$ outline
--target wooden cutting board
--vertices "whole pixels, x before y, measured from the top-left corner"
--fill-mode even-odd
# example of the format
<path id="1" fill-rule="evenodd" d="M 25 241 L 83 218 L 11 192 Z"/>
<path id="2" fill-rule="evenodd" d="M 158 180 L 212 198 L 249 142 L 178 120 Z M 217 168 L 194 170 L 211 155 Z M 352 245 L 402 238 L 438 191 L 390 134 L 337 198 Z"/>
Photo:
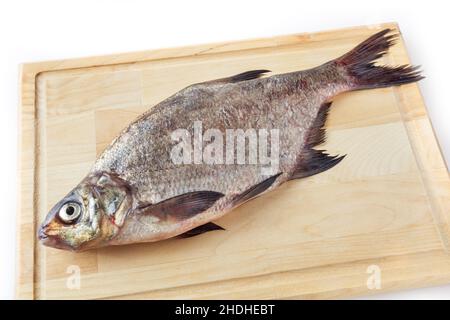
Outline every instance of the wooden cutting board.
<path id="1" fill-rule="evenodd" d="M 187 85 L 255 69 L 270 69 L 276 74 L 313 67 L 339 56 L 369 36 L 386 27 L 397 28 L 393 23 L 310 34 L 300 34 L 264 39 L 29 64 L 22 65 L 20 96 L 20 193 L 18 231 L 18 264 L 17 297 L 22 298 L 47 299 L 52 298 L 334 298 L 450 282 L 450 182 L 448 172 L 437 144 L 417 83 L 399 87 L 346 93 L 335 99 L 327 124 L 329 139 L 324 147 L 333 154 L 347 154 L 345 160 L 332 170 L 303 180 L 292 181 L 273 192 L 246 204 L 218 221 L 227 231 L 208 233 L 194 238 L 107 248 L 80 253 L 73 253 L 43 247 L 35 240 L 36 226 L 49 209 L 85 176 L 96 157 L 122 128 L 144 111 Z M 391 65 L 410 63 L 404 45 L 401 40 L 382 61 Z M 80 287 L 72 281 L 80 271 Z"/>

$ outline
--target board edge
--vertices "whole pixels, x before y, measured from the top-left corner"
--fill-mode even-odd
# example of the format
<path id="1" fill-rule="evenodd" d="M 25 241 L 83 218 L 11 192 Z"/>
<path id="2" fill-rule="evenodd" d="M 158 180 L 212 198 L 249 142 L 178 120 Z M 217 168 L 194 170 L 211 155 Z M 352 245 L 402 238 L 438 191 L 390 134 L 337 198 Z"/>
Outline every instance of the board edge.
<path id="1" fill-rule="evenodd" d="M 418 119 L 408 119 L 407 112 L 408 106 L 405 105 L 405 100 L 402 95 L 402 91 L 401 87 L 394 88 L 396 96 L 401 96 L 397 100 L 402 118 L 403 123 L 408 136 L 409 142 L 412 148 L 422 181 L 432 207 L 431 209 L 435 227 L 440 238 L 443 249 L 447 254 L 450 254 L 450 216 L 446 213 L 450 212 L 450 201 L 446 201 L 439 191 L 434 190 L 434 185 L 429 182 L 431 176 L 434 183 L 439 183 L 438 175 L 442 172 L 447 172 L 447 180 L 449 180 L 448 168 L 445 160 L 431 120 L 419 85 L 416 83 L 410 85 L 420 99 L 420 110 L 423 116 L 419 119 L 426 122 L 426 127 L 421 128 L 427 135 L 413 133 L 411 127 L 407 125 L 418 121 Z M 424 152 L 423 147 L 430 143 L 430 139 L 427 139 L 428 135 L 432 137 L 431 142 L 432 144 L 431 148 L 437 150 L 438 158 L 438 169 L 435 164 L 431 163 Z M 398 26 L 399 39 L 402 45 L 401 47 L 404 52 L 405 61 L 394 61 L 396 65 L 407 64 L 411 64 L 406 44 Z M 446 196 L 450 199 L 450 190 L 448 190 Z"/>
<path id="2" fill-rule="evenodd" d="M 35 90 L 34 85 L 36 77 L 35 73 L 27 71 L 25 63 L 19 66 L 19 93 L 18 116 L 18 171 L 17 176 L 18 180 L 17 205 L 17 212 L 16 223 L 17 227 L 16 240 L 15 295 L 16 299 L 34 299 L 34 271 L 35 267 L 34 253 L 35 249 L 34 234 L 34 222 L 31 224 L 31 234 L 26 234 L 27 228 L 23 225 L 30 213 L 23 209 L 23 199 L 26 197 L 24 185 L 28 182 L 31 186 L 30 193 L 34 195 L 35 189 L 34 179 L 35 171 L 35 160 L 34 162 L 35 150 Z M 28 140 L 32 150 L 27 150 L 33 155 L 32 159 L 28 160 L 24 157 L 26 140 Z M 27 89 L 33 95 L 32 102 L 27 102 Z M 31 245 L 31 251 L 24 250 L 23 246 Z M 32 220 L 34 221 L 34 201 L 32 204 Z M 22 130 L 26 126 L 30 126 L 29 130 Z M 30 79 L 32 83 L 28 83 Z M 30 84 L 30 88 L 26 87 Z M 27 239 L 23 238 L 27 235 Z"/>

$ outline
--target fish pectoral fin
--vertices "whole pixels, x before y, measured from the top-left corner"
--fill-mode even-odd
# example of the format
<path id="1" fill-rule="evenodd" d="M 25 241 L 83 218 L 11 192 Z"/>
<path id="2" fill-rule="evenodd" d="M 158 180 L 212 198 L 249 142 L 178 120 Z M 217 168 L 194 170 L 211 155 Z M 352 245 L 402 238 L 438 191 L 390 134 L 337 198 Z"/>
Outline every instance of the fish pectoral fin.
<path id="1" fill-rule="evenodd" d="M 242 193 L 237 195 L 232 201 L 233 205 L 233 207 L 235 207 L 257 196 L 267 190 L 275 181 L 282 173 L 279 173 L 275 175 L 268 178 L 260 183 L 253 186 L 248 189 Z"/>
<path id="2" fill-rule="evenodd" d="M 289 179 L 290 180 L 303 178 L 317 174 L 327 170 L 333 167 L 339 163 L 345 156 L 331 156 L 326 153 L 322 150 L 308 149 L 303 152 L 301 159 L 297 167 Z"/>
<path id="3" fill-rule="evenodd" d="M 162 201 L 158 203 L 149 205 L 139 209 L 139 211 L 144 214 L 151 214 L 163 218 L 171 218 L 177 220 L 182 220 L 190 218 L 208 209 L 218 200 L 224 196 L 222 193 L 211 191 L 194 191 L 196 192 L 191 192 L 177 196 Z"/>
<path id="4" fill-rule="evenodd" d="M 187 238 L 202 234 L 206 232 L 218 230 L 225 230 L 224 228 L 218 225 L 211 222 L 210 222 L 203 225 L 199 226 L 184 233 L 179 235 L 178 237 L 183 238 Z"/>

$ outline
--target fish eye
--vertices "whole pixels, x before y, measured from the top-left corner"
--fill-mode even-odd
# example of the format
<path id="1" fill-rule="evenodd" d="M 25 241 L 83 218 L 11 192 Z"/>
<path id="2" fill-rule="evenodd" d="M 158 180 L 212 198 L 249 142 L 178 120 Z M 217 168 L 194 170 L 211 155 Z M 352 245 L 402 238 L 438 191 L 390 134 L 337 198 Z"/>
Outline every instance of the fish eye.
<path id="1" fill-rule="evenodd" d="M 59 216 L 63 221 L 68 223 L 72 222 L 80 216 L 81 212 L 81 207 L 78 203 L 74 202 L 70 202 L 65 204 L 60 208 L 59 212 Z"/>

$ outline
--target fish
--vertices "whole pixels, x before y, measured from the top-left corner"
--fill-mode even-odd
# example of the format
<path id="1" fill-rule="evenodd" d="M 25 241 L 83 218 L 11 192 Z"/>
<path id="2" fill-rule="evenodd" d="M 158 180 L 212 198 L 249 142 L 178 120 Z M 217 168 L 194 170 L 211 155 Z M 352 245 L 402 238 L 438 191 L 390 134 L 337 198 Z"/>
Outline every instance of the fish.
<path id="1" fill-rule="evenodd" d="M 263 69 L 248 71 L 229 77 L 193 84 L 177 92 L 144 113 L 126 127 L 97 158 L 87 175 L 70 192 L 51 208 L 38 230 L 38 238 L 43 245 L 63 250 L 80 251 L 110 246 L 159 241 L 175 237 L 183 238 L 198 236 L 206 232 L 225 230 L 214 222 L 240 205 L 269 192 L 290 180 L 306 178 L 331 169 L 344 160 L 345 155 L 331 155 L 317 147 L 326 139 L 325 123 L 334 97 L 345 92 L 403 85 L 421 80 L 422 76 L 419 67 L 409 65 L 389 66 L 376 63 L 399 38 L 393 29 L 385 29 L 373 35 L 343 55 L 314 68 L 269 76 L 269 70 Z M 241 150 L 237 149 L 239 133 Z M 267 156 L 260 158 L 251 156 L 255 154 Z M 224 138 L 230 145 L 223 146 Z M 270 166 L 266 158 L 273 160 Z M 256 144 L 251 141 L 260 137 Z"/>

